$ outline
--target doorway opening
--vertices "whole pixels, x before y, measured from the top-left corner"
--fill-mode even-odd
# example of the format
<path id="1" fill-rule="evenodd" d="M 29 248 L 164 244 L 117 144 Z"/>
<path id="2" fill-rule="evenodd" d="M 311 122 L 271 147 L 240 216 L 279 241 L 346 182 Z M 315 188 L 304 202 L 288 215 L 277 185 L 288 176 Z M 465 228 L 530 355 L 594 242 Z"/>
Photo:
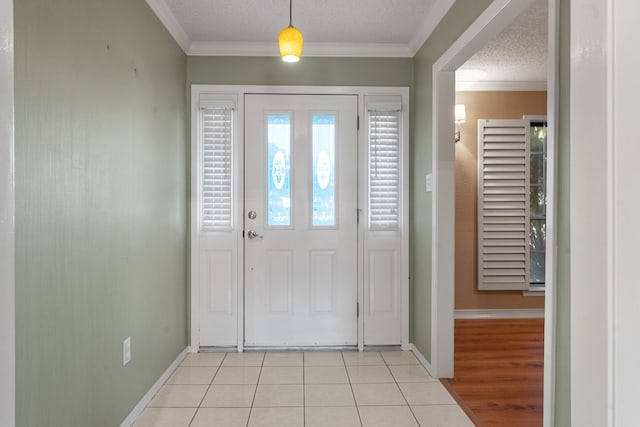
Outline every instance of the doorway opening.
<path id="1" fill-rule="evenodd" d="M 507 0 L 496 0 L 486 10 L 433 66 L 434 117 L 433 152 L 434 195 L 433 214 L 434 220 L 432 292 L 434 296 L 432 310 L 432 364 L 437 376 L 450 378 L 454 376 L 453 356 L 454 346 L 454 279 L 455 203 L 454 196 L 455 178 L 453 137 L 454 133 L 455 71 L 465 62 L 533 3 L 533 1 L 519 2 Z M 553 416 L 554 336 L 555 324 L 554 320 L 555 300 L 554 278 L 555 274 L 555 203 L 554 198 L 555 168 L 549 167 L 547 177 L 547 195 L 548 211 L 546 227 L 547 241 L 546 267 L 545 318 L 544 425 L 552 425 Z M 549 0 L 549 40 L 547 85 L 548 151 L 552 157 L 555 151 L 556 131 L 556 87 L 557 1 Z"/>

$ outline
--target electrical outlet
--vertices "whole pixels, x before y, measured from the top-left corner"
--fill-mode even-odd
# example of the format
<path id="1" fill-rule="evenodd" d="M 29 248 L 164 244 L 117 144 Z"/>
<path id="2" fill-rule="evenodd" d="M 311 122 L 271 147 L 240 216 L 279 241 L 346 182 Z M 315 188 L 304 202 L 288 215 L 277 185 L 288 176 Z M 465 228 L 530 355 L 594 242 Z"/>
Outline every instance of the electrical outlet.
<path id="1" fill-rule="evenodd" d="M 123 342 L 123 366 L 125 366 L 130 362 L 131 358 L 131 337 L 127 337 Z"/>

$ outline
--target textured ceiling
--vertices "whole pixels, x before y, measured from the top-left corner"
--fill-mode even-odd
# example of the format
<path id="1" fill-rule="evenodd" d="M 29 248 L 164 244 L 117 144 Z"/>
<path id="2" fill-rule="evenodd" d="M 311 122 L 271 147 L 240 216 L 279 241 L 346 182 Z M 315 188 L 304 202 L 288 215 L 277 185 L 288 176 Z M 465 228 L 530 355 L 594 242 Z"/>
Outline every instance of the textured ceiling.
<path id="1" fill-rule="evenodd" d="M 293 25 L 302 31 L 307 43 L 399 43 L 408 44 L 426 19 L 428 13 L 437 0 L 293 0 Z M 273 42 L 280 30 L 288 25 L 289 17 L 289 0 L 165 0 L 167 4 L 189 37 L 193 41 L 242 42 Z"/>
<path id="2" fill-rule="evenodd" d="M 497 82 L 508 82 L 545 83 L 547 78 L 547 44 L 548 24 L 547 17 L 548 11 L 547 0 L 538 0 L 508 27 L 500 33 L 481 50 L 471 58 L 457 71 L 457 82 L 461 83 L 479 80 L 486 83 Z"/>
<path id="3" fill-rule="evenodd" d="M 293 0 L 293 24 L 302 31 L 305 41 L 303 56 L 413 56 L 453 4 L 455 0 Z M 277 55 L 277 36 L 280 30 L 289 24 L 289 0 L 146 0 L 177 41 L 189 55 Z M 543 88 L 546 81 L 547 53 L 547 0 L 539 0 L 461 67 L 457 77 L 460 90 L 491 88 L 492 83 L 518 82 L 521 88 L 525 86 Z"/>

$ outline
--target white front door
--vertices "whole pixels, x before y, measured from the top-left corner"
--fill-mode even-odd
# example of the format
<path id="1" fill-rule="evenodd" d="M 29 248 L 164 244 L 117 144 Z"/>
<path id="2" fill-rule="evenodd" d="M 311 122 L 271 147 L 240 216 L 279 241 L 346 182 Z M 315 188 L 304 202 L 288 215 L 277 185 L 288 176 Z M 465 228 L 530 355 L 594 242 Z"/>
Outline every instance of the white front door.
<path id="1" fill-rule="evenodd" d="M 245 346 L 319 346 L 357 345 L 357 97 L 348 95 L 245 95 L 245 204 L 244 208 L 245 280 Z"/>

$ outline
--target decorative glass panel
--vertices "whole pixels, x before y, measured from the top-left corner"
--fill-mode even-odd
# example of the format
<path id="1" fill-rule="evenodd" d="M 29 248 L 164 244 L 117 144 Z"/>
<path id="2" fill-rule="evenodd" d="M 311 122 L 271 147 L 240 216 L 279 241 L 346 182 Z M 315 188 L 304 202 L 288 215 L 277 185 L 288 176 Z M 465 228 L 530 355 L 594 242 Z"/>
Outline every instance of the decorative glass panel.
<path id="1" fill-rule="evenodd" d="M 323 114 L 321 115 L 313 115 L 312 122 L 312 172 L 313 176 L 312 217 L 312 226 L 336 226 L 335 179 L 335 127 L 336 117 L 332 114 Z"/>
<path id="2" fill-rule="evenodd" d="M 267 176 L 267 214 L 268 226 L 291 226 L 291 220 L 290 158 L 291 126 L 291 119 L 289 114 L 269 114 L 267 118 L 267 135 L 268 153 Z"/>

